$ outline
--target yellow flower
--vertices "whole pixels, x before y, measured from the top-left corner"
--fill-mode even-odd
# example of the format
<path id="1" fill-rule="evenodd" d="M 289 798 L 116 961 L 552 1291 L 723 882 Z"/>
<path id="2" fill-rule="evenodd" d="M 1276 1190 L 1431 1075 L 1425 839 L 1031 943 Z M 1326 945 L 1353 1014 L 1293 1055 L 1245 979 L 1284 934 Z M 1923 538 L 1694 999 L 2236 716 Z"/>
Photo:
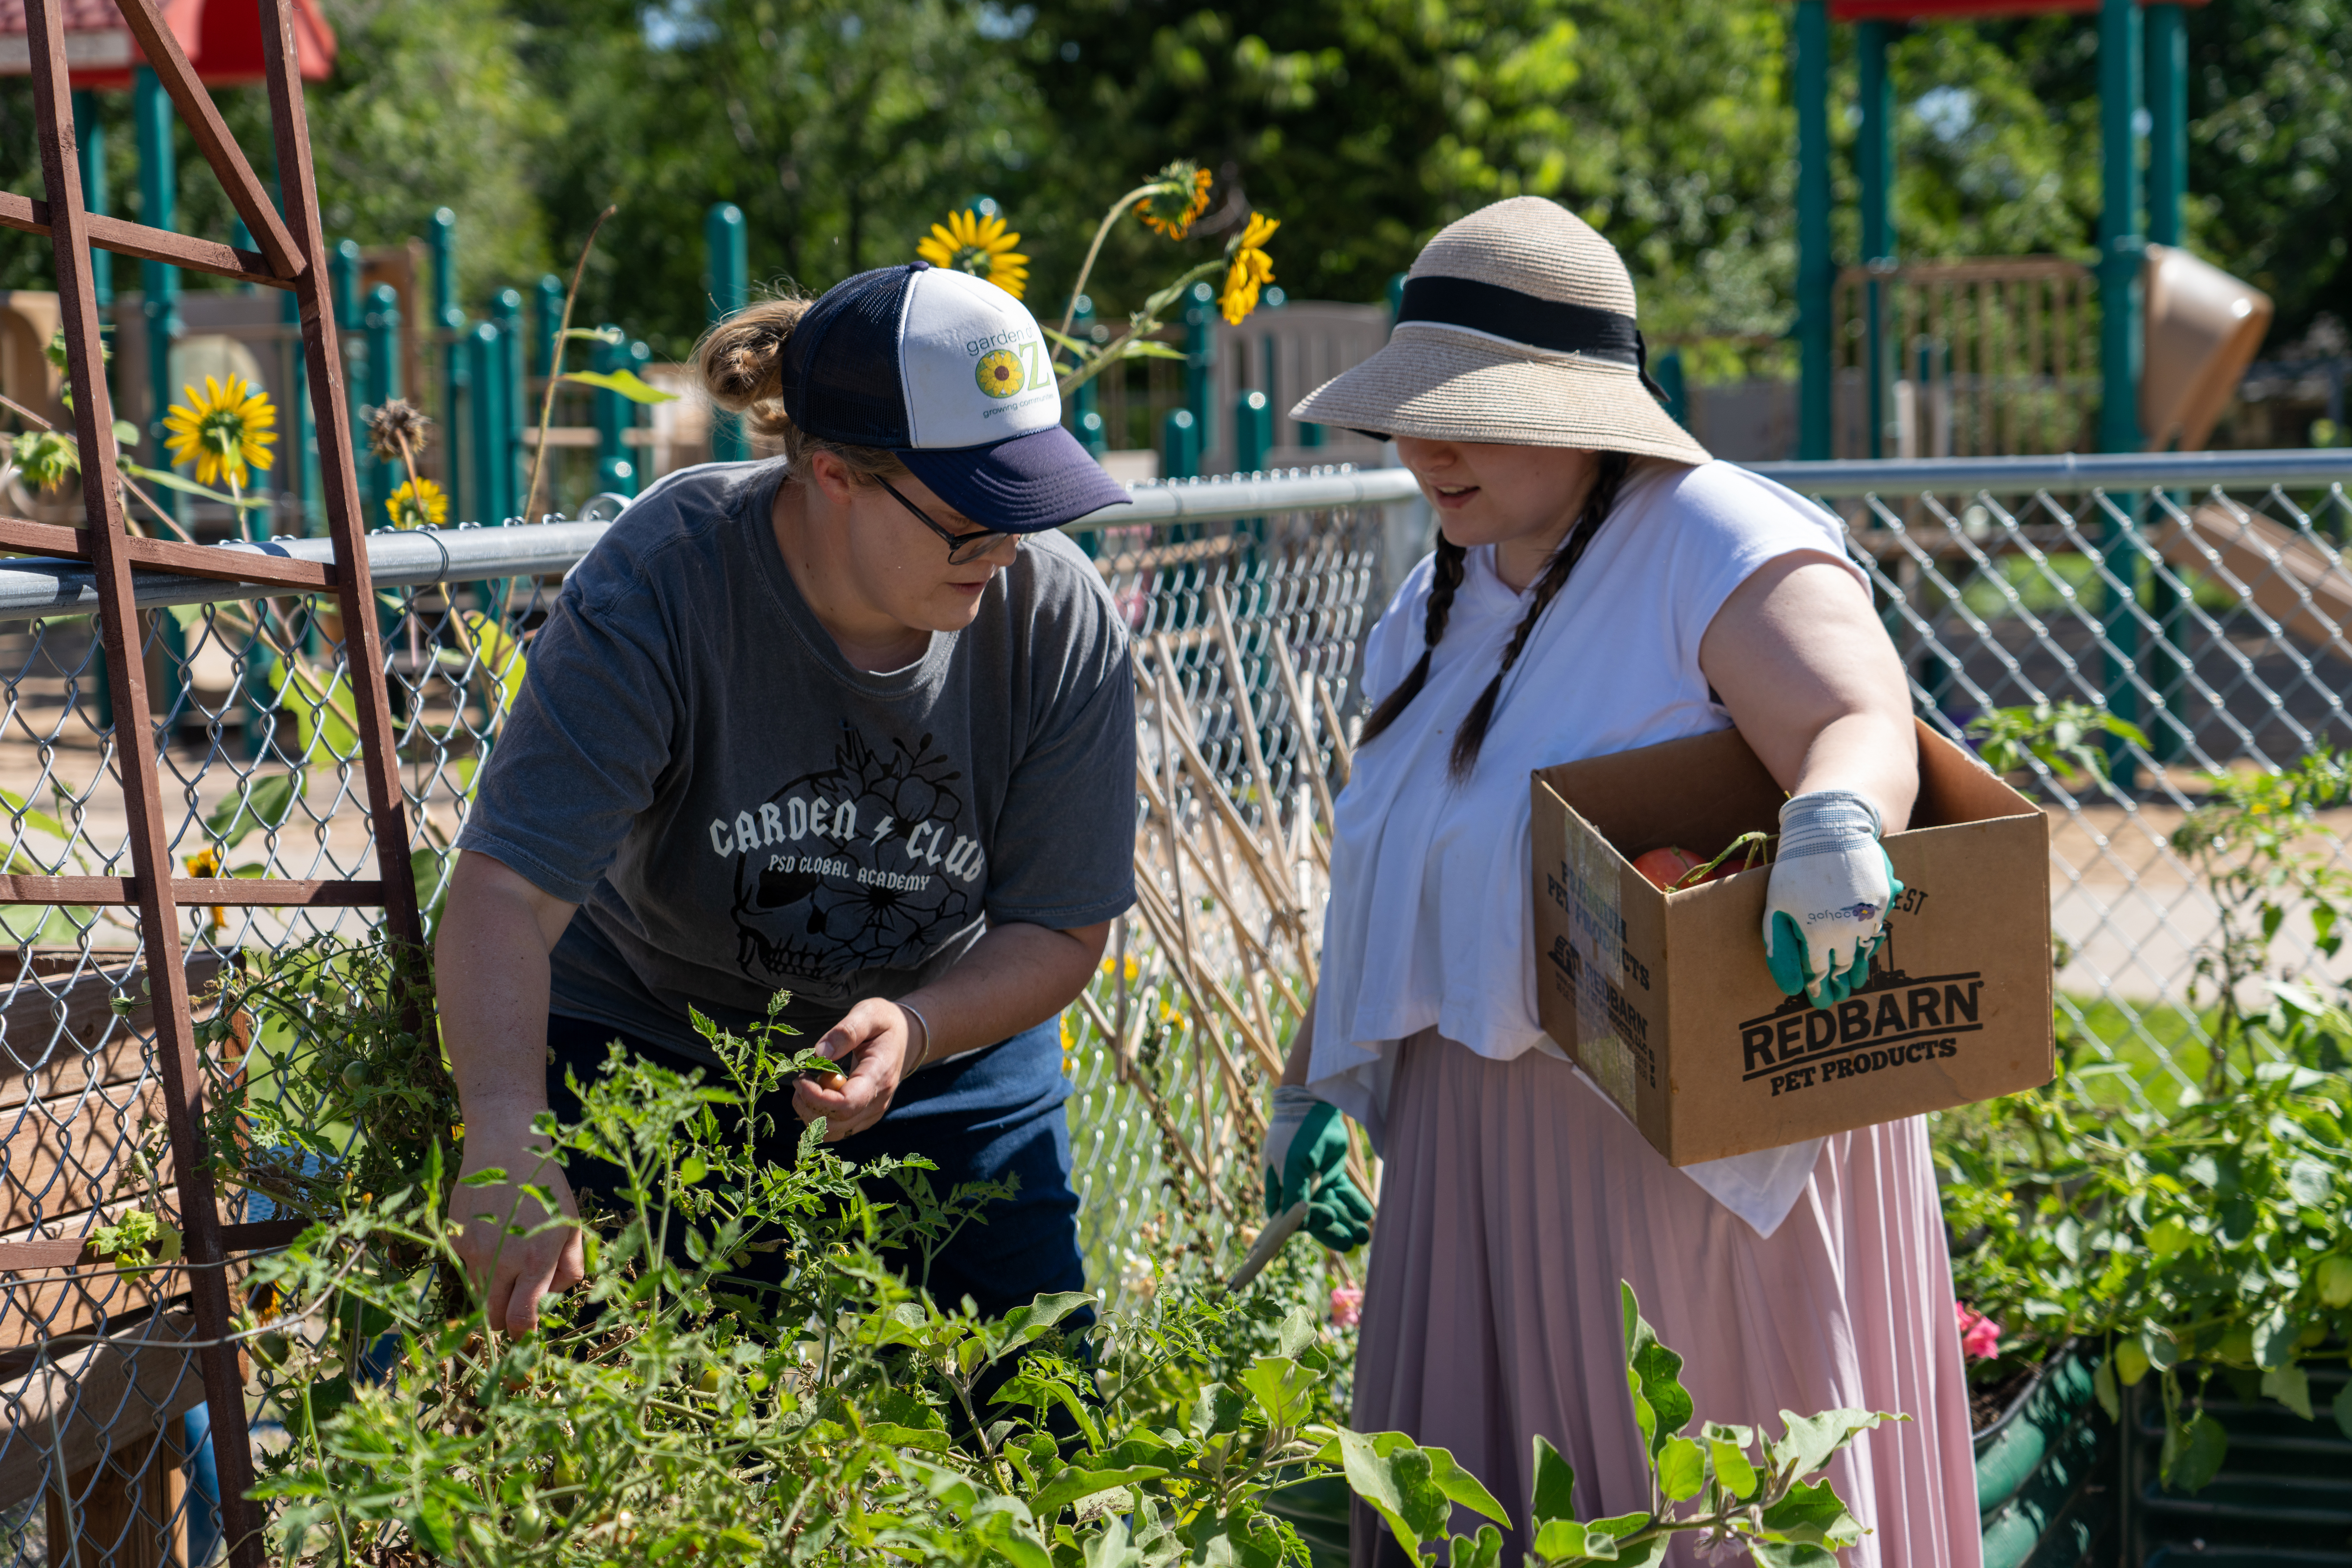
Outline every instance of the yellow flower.
<path id="1" fill-rule="evenodd" d="M 219 877 L 222 873 L 222 860 L 217 847 L 208 846 L 187 858 L 184 863 L 190 878 L 205 879 Z M 211 931 L 216 937 L 226 926 L 226 911 L 224 906 L 211 906 L 209 910 Z"/>
<path id="2" fill-rule="evenodd" d="M 215 486 L 225 478 L 240 486 L 248 479 L 248 470 L 267 471 L 274 463 L 275 411 L 266 394 L 232 374 L 225 385 L 213 376 L 205 376 L 205 392 L 200 396 L 192 384 L 183 388 L 190 405 L 172 405 L 165 418 L 170 455 L 174 464 L 194 461 L 198 484 Z"/>
<path id="3" fill-rule="evenodd" d="M 404 482 L 387 500 L 386 507 L 394 527 L 404 530 L 424 527 L 439 527 L 446 521 L 449 504 L 446 495 L 432 479 L 420 478 Z"/>
<path id="4" fill-rule="evenodd" d="M 1264 246 L 1281 225 L 1260 213 L 1253 213 L 1245 230 L 1229 251 L 1231 263 L 1220 300 L 1221 310 L 1228 324 L 1239 324 L 1256 306 L 1262 287 L 1275 279 L 1270 258 Z"/>
<path id="5" fill-rule="evenodd" d="M 1185 237 L 1194 222 L 1208 209 L 1212 175 L 1192 160 L 1177 160 L 1165 166 L 1154 179 L 1155 190 L 1136 207 L 1139 218 L 1148 227 L 1174 240 Z"/>
<path id="6" fill-rule="evenodd" d="M 1007 232 L 1004 218 L 994 214 L 982 218 L 971 208 L 950 214 L 947 225 L 935 225 L 917 247 L 919 256 L 937 267 L 956 268 L 995 284 L 1017 300 L 1024 298 L 1028 258 L 1016 251 L 1022 236 Z"/>

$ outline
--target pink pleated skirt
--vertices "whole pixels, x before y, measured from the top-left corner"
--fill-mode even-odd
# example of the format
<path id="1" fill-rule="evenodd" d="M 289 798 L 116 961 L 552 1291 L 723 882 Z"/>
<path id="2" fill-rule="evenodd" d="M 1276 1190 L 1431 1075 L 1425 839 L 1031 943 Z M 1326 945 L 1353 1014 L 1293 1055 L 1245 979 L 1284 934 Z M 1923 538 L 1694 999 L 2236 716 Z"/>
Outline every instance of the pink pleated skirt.
<path id="1" fill-rule="evenodd" d="M 1911 1415 L 1858 1438 L 1828 1469 L 1838 1494 L 1873 1533 L 1840 1557 L 1851 1568 L 1979 1568 L 1981 1559 L 1969 1418 L 1946 1243 L 1924 1123 L 1916 1118 L 1831 1137 L 1796 1208 L 1767 1240 L 1672 1167 L 1567 1064 L 1540 1052 L 1497 1063 L 1426 1031 L 1405 1043 L 1391 1084 L 1382 1187 L 1360 1329 L 1353 1424 L 1360 1431 L 1399 1430 L 1452 1452 L 1524 1524 L 1533 1436 L 1546 1436 L 1573 1466 L 1579 1515 L 1587 1520 L 1648 1510 L 1623 1369 L 1619 1280 L 1630 1281 L 1662 1342 L 1680 1353 L 1698 1418 L 1781 1430 L 1779 1413 L 1861 1407 Z M 1379 1517 L 1359 1502 L 1353 1523 L 1354 1568 L 1402 1562 Z M 1667 1561 L 1682 1568 L 1700 1561 L 1684 1535 Z M 1501 1561 L 1519 1563 L 1527 1541 L 1512 1531 Z M 1457 1509 L 1457 1530 L 1477 1522 Z"/>

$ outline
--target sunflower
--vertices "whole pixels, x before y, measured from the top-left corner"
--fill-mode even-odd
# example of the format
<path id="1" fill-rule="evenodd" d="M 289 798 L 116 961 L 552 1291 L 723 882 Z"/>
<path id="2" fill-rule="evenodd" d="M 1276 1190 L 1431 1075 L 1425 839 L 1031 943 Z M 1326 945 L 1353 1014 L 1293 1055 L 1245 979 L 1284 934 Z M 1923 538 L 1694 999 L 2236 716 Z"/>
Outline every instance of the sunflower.
<path id="1" fill-rule="evenodd" d="M 919 257 L 935 266 L 958 269 L 993 283 L 1017 300 L 1024 298 L 1028 258 L 1016 251 L 1022 236 L 1007 232 L 1004 218 L 993 214 L 983 217 L 969 208 L 950 214 L 946 226 L 935 225 L 917 247 Z"/>
<path id="2" fill-rule="evenodd" d="M 385 502 L 394 528 L 404 530 L 425 527 L 439 528 L 446 520 L 449 505 L 447 496 L 435 481 L 420 477 L 404 481 Z"/>
<path id="3" fill-rule="evenodd" d="M 1153 182 L 1154 189 L 1135 208 L 1143 225 L 1174 240 L 1185 237 L 1194 222 L 1207 210 L 1212 177 L 1208 171 L 1191 160 L 1175 160 L 1161 170 Z"/>
<path id="4" fill-rule="evenodd" d="M 216 847 L 208 846 L 185 858 L 185 869 L 191 878 L 204 879 L 217 878 L 222 874 L 222 858 Z M 226 925 L 225 907 L 212 905 L 209 910 L 211 933 L 216 938 Z"/>
<path id="5" fill-rule="evenodd" d="M 213 376 L 205 376 L 205 392 L 200 396 L 192 384 L 183 388 L 190 405 L 172 405 L 165 418 L 170 455 L 174 464 L 194 461 L 198 484 L 216 485 L 225 478 L 241 487 L 253 468 L 266 472 L 274 463 L 275 411 L 267 395 L 233 373 L 224 384 Z"/>
<path id="6" fill-rule="evenodd" d="M 1220 298 L 1221 310 L 1228 324 L 1238 324 L 1256 307 L 1262 287 L 1275 279 L 1270 258 L 1264 247 L 1280 225 L 1261 213 L 1252 213 L 1245 230 L 1229 250 L 1230 267 Z"/>

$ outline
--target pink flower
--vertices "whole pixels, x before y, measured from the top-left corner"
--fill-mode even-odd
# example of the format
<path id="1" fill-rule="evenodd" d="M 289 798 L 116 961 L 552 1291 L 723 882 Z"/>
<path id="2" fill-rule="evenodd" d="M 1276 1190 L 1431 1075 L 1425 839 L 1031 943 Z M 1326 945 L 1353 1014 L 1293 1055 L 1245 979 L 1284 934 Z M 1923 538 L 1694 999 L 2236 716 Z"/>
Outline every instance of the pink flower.
<path id="1" fill-rule="evenodd" d="M 1990 1359 L 1996 1355 L 2002 1329 L 2000 1324 L 1956 1300 L 1955 1307 L 1963 1352 L 1966 1356 L 1980 1359 Z"/>
<path id="2" fill-rule="evenodd" d="M 1360 1323 L 1363 1293 L 1361 1287 L 1340 1285 L 1333 1288 L 1330 1293 L 1329 1318 L 1333 1326 L 1340 1328 L 1354 1328 Z"/>

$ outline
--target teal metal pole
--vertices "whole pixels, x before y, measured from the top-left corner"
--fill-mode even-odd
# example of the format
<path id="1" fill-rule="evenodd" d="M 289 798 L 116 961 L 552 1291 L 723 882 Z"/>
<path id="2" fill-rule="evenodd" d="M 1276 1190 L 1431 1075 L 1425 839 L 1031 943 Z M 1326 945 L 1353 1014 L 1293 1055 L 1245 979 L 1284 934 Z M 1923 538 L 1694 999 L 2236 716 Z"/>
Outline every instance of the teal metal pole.
<path id="1" fill-rule="evenodd" d="M 530 374 L 542 377 L 551 374 L 554 360 L 553 346 L 561 324 L 565 290 L 562 279 L 551 274 L 542 275 L 535 288 L 535 331 L 530 344 Z"/>
<path id="2" fill-rule="evenodd" d="M 71 97 L 85 211 L 95 216 L 110 213 L 105 175 L 106 133 L 99 115 L 97 95 L 89 89 L 76 89 Z M 113 304 L 112 253 L 94 247 L 89 251 L 89 265 L 97 304 L 102 312 Z"/>
<path id="3" fill-rule="evenodd" d="M 2145 240 L 2140 225 L 2140 174 L 2136 121 L 2142 107 L 2144 58 L 2140 7 L 2136 0 L 2101 0 L 2099 32 L 2103 183 L 2100 274 L 2102 395 L 2099 430 L 2102 451 L 2134 452 L 2143 445 L 2137 409 L 2142 351 L 2142 268 Z M 2141 498 L 2134 493 L 2108 497 L 2114 511 L 2102 532 L 2106 568 L 2114 580 L 2106 585 L 2104 631 L 2106 707 L 2119 718 L 2139 722 L 2143 710 L 2137 682 L 2141 646 L 2138 586 L 2143 577 L 2145 549 L 2137 525 Z M 2137 773 L 2124 742 L 2110 737 L 2111 772 L 2120 788 L 2133 788 Z"/>
<path id="4" fill-rule="evenodd" d="M 527 423 L 534 423 L 535 407 L 529 400 L 523 299 L 518 290 L 509 288 L 500 289 L 491 300 L 490 313 L 499 331 L 499 389 L 497 405 L 500 421 L 500 450 L 498 455 L 502 495 L 508 497 L 508 513 L 519 517 L 533 501 L 520 492 L 530 464 L 522 433 Z M 550 497 L 541 498 L 542 510 L 552 510 L 554 462 L 548 463 Z"/>
<path id="5" fill-rule="evenodd" d="M 1200 462 L 1197 422 L 1189 409 L 1180 408 L 1170 413 L 1163 421 L 1163 474 L 1169 479 L 1198 477 Z"/>
<path id="6" fill-rule="evenodd" d="M 1885 339 L 1885 286 L 1875 275 L 1894 267 L 1895 232 L 1892 207 L 1894 168 L 1894 104 L 1886 58 L 1892 25 L 1878 20 L 1859 24 L 1856 32 L 1860 119 L 1855 153 L 1861 195 L 1861 238 L 1864 262 L 1874 274 L 1867 289 L 1865 447 L 1871 458 L 1884 458 L 1888 390 L 1887 344 Z"/>
<path id="7" fill-rule="evenodd" d="M 105 215 L 110 212 L 105 175 L 105 131 L 98 114 L 95 93 L 79 89 L 71 94 L 84 209 L 91 215 Z M 110 310 L 113 300 L 111 253 L 92 246 L 87 254 L 95 300 L 101 313 Z M 97 721 L 101 728 L 112 727 L 112 709 L 103 658 L 93 657 L 88 666 Z"/>
<path id="8" fill-rule="evenodd" d="M 400 316 L 396 291 L 388 284 L 377 284 L 369 293 L 363 325 L 367 347 L 365 397 L 368 408 L 381 409 L 400 395 L 397 346 Z M 389 520 L 385 504 L 405 476 L 397 458 L 376 457 L 368 466 L 370 526 L 380 526 Z"/>
<path id="9" fill-rule="evenodd" d="M 468 408 L 468 437 L 475 465 L 470 488 L 478 507 L 478 520 L 488 527 L 503 523 L 511 512 L 499 461 L 505 448 L 499 392 L 501 382 L 499 365 L 503 352 L 499 328 L 490 321 L 476 323 L 465 342 L 471 394 Z"/>
<path id="10" fill-rule="evenodd" d="M 1212 447 L 1211 433 L 1213 416 L 1215 303 L 1215 292 L 1205 280 L 1192 285 L 1184 314 L 1186 335 L 1186 410 L 1192 415 L 1194 460 L 1205 456 Z"/>
<path id="11" fill-rule="evenodd" d="M 631 422 L 632 404 L 617 393 L 599 388 L 593 395 L 593 417 L 598 438 L 598 465 L 595 489 L 628 495 L 635 494 L 635 472 L 623 436 Z M 599 342 L 594 349 L 593 368 L 604 374 L 631 367 L 626 342 Z M 599 330 L 617 334 L 618 328 L 605 323 Z"/>
<path id="12" fill-rule="evenodd" d="M 1072 398 L 1073 427 L 1077 437 L 1089 452 L 1098 458 L 1108 449 L 1107 430 L 1103 417 L 1098 410 L 1098 387 L 1095 379 L 1090 379 L 1075 390 Z M 1097 314 L 1090 296 L 1081 294 L 1077 299 L 1072 320 L 1072 335 L 1082 342 L 1092 342 Z"/>
<path id="13" fill-rule="evenodd" d="M 468 378 L 464 337 L 469 324 L 457 299 L 456 218 L 453 210 L 444 205 L 434 212 L 427 227 L 433 279 L 432 330 L 440 345 L 441 387 L 435 412 L 442 428 L 442 473 L 449 496 L 453 521 L 467 518 L 470 500 L 465 467 L 457 460 L 457 448 L 460 430 L 458 403 Z"/>
<path id="14" fill-rule="evenodd" d="M 1799 458 L 1818 460 L 1832 457 L 1834 378 L 1832 318 L 1835 269 L 1832 247 L 1832 179 L 1829 116 L 1829 26 L 1826 0 L 1797 0 L 1793 89 L 1798 122 L 1798 331 L 1801 368 Z"/>
<path id="15" fill-rule="evenodd" d="M 2156 243 L 2176 247 L 2183 244 L 2188 151 L 2187 100 L 2188 68 L 2185 14 L 2179 4 L 2147 5 L 2144 15 L 2147 73 L 2146 88 L 2151 127 L 2147 175 L 2147 238 Z M 2179 646 L 2188 626 L 2188 597 L 2174 573 L 2154 569 L 2151 611 L 2158 628 L 2157 647 L 2150 653 L 2150 678 L 2159 698 L 2147 729 L 2158 761 L 2175 762 L 2187 751 L 2191 736 L 2179 712 L 2186 698 L 2189 664 Z M 2168 499 L 2173 507 L 2185 508 L 2186 491 L 2173 491 Z"/>
<path id="16" fill-rule="evenodd" d="M 176 176 L 173 134 L 176 117 L 173 106 L 152 69 L 142 64 L 133 72 L 133 120 L 139 154 L 142 222 L 160 229 L 175 229 Z M 172 348 L 183 331 L 178 310 L 179 268 L 159 262 L 142 260 L 141 265 L 150 397 L 146 435 L 151 463 L 159 468 L 170 467 L 163 420 L 173 399 Z M 176 618 L 167 615 L 152 618 L 163 652 L 161 704 L 166 714 L 176 713 L 184 692 L 185 637 Z M 147 489 L 166 514 L 177 516 L 175 492 L 157 485 Z"/>
<path id="17" fill-rule="evenodd" d="M 360 277 L 362 261 L 361 248 L 355 241 L 346 238 L 337 243 L 330 256 L 330 285 L 339 330 L 355 331 L 361 329 Z"/>
<path id="18" fill-rule="evenodd" d="M 713 203 L 707 212 L 704 231 L 707 258 L 706 284 L 710 321 L 715 324 L 744 308 L 749 301 L 747 226 L 741 209 L 730 202 Z M 751 446 L 738 418 L 714 408 L 711 414 L 711 454 L 714 461 L 740 461 L 751 458 Z"/>
<path id="19" fill-rule="evenodd" d="M 1264 470 L 1273 442 L 1272 406 L 1265 392 L 1246 389 L 1237 398 L 1234 415 L 1235 472 L 1247 474 Z"/>

